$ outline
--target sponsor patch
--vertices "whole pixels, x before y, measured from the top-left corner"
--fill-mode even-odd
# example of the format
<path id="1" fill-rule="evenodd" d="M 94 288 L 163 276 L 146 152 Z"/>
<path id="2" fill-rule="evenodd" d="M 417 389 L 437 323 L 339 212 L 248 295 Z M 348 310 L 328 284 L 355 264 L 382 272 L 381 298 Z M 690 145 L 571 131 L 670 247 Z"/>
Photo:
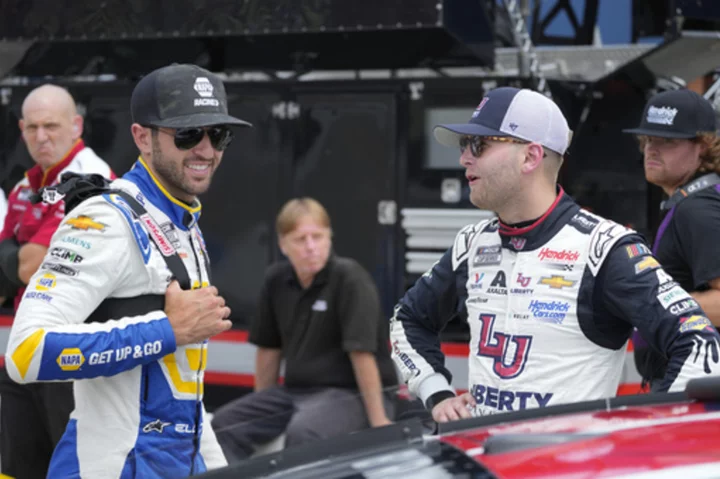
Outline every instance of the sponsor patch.
<path id="1" fill-rule="evenodd" d="M 542 277 L 537 283 L 548 286 L 554 289 L 561 289 L 567 287 L 571 287 L 575 285 L 578 281 L 571 280 L 567 280 L 564 276 L 556 275 L 552 275 L 549 277 Z"/>
<path id="2" fill-rule="evenodd" d="M 165 427 L 169 426 L 173 423 L 168 422 L 164 422 L 158 419 L 146 424 L 143 428 L 143 433 L 149 433 L 154 432 L 163 433 Z"/>
<path id="3" fill-rule="evenodd" d="M 472 240 L 477 232 L 476 225 L 468 225 L 459 232 L 454 242 L 453 251 L 455 263 L 461 263 L 470 251 L 470 245 Z"/>
<path id="4" fill-rule="evenodd" d="M 42 269 L 49 270 L 54 272 L 60 274 L 73 277 L 73 276 L 77 276 L 78 272 L 74 269 L 67 266 L 55 263 L 43 263 L 41 266 Z"/>
<path id="5" fill-rule="evenodd" d="M 56 285 L 57 277 L 52 273 L 46 273 L 36 280 L 36 291 L 48 291 L 54 288 Z"/>
<path id="6" fill-rule="evenodd" d="M 584 213 L 581 211 L 576 214 L 568 223 L 580 232 L 584 234 L 590 234 L 599 222 L 597 219 Z"/>
<path id="7" fill-rule="evenodd" d="M 476 384 L 472 386 L 471 393 L 477 405 L 482 407 L 483 410 L 492 409 L 487 414 L 493 414 L 496 412 L 524 410 L 529 408 L 544 407 L 548 405 L 554 394 L 551 392 L 544 393 L 533 391 L 519 391 L 505 390 L 489 386 Z M 481 416 L 482 411 L 478 411 Z"/>
<path id="8" fill-rule="evenodd" d="M 579 260 L 580 255 L 579 251 L 576 251 L 564 249 L 560 251 L 555 250 L 545 247 L 540 250 L 538 257 L 540 261 L 551 261 L 569 263 L 574 263 Z"/>
<path id="9" fill-rule="evenodd" d="M 679 330 L 682 333 L 690 331 L 697 331 L 706 330 L 711 332 L 714 331 L 714 327 L 707 317 L 699 315 L 693 315 L 688 317 L 684 317 L 679 320 L 681 324 Z"/>
<path id="10" fill-rule="evenodd" d="M 679 286 L 675 286 L 666 292 L 657 295 L 657 299 L 663 307 L 667 310 L 674 303 L 691 298 L 687 292 Z"/>
<path id="11" fill-rule="evenodd" d="M 478 247 L 473 258 L 473 266 L 477 267 L 481 265 L 491 265 L 500 264 L 502 259 L 501 245 L 494 245 L 492 246 L 488 246 Z"/>
<path id="12" fill-rule="evenodd" d="M 524 238 L 516 237 L 514 237 L 510 239 L 510 243 L 513 247 L 514 249 L 519 251 L 523 249 L 525 245 L 527 240 Z"/>
<path id="13" fill-rule="evenodd" d="M 167 222 L 160 225 L 162 231 L 174 247 L 178 250 L 181 246 L 181 243 L 177 233 L 175 225 L 171 222 Z"/>
<path id="14" fill-rule="evenodd" d="M 648 255 L 652 253 L 649 248 L 645 244 L 641 243 L 636 243 L 631 245 L 625 246 L 625 250 L 629 259 L 631 259 L 640 256 Z"/>
<path id="15" fill-rule="evenodd" d="M 563 322 L 570 307 L 569 302 L 553 301 L 548 301 L 532 300 L 528 307 L 528 311 L 530 311 L 535 319 L 545 322 L 560 324 Z"/>
<path id="16" fill-rule="evenodd" d="M 84 258 L 78 254 L 73 251 L 66 248 L 60 247 L 53 247 L 50 251 L 51 256 L 55 258 L 67 261 L 73 263 L 77 264 L 82 262 Z"/>
<path id="17" fill-rule="evenodd" d="M 401 351 L 398 344 L 397 340 L 393 342 L 393 351 L 396 357 L 401 360 L 403 364 L 408 370 L 412 374 L 416 377 L 420 375 L 421 371 L 414 363 L 407 354 Z"/>
<path id="18" fill-rule="evenodd" d="M 64 243 L 71 244 L 81 247 L 84 249 L 91 249 L 92 245 L 91 242 L 70 236 L 64 236 L 59 240 Z"/>
<path id="19" fill-rule="evenodd" d="M 142 214 L 140 219 L 148 232 L 152 237 L 161 254 L 165 256 L 170 256 L 175 253 L 175 249 L 169 240 L 155 221 L 147 214 Z"/>
<path id="20" fill-rule="evenodd" d="M 79 216 L 67 219 L 66 224 L 70 225 L 72 229 L 80 230 L 85 231 L 94 230 L 104 232 L 108 225 L 100 222 L 95 221 L 92 217 L 85 215 L 79 215 Z"/>
<path id="21" fill-rule="evenodd" d="M 529 285 L 532 278 L 530 277 L 524 276 L 521 272 L 520 274 L 519 272 L 517 277 L 516 282 L 521 285 L 522 288 L 527 288 Z"/>
<path id="22" fill-rule="evenodd" d="M 693 299 L 687 299 L 682 301 L 681 301 L 672 305 L 668 309 L 670 313 L 674 315 L 679 316 L 689 311 L 699 308 L 698 303 Z"/>
<path id="23" fill-rule="evenodd" d="M 19 201 L 21 201 L 25 202 L 29 201 L 31 196 L 32 196 L 33 192 L 32 188 L 28 187 L 24 187 L 19 190 L 17 197 Z"/>
<path id="24" fill-rule="evenodd" d="M 612 221 L 606 220 L 596 228 L 590 243 L 590 252 L 588 258 L 590 263 L 595 267 L 599 267 L 602 259 L 609 250 L 614 241 L 625 229 Z"/>
<path id="25" fill-rule="evenodd" d="M 496 275 L 490 284 L 487 290 L 487 293 L 494 294 L 503 295 L 507 295 L 507 282 L 505 272 L 501 270 L 496 273 Z"/>
<path id="26" fill-rule="evenodd" d="M 640 274 L 646 271 L 651 271 L 656 269 L 660 267 L 659 263 L 654 257 L 650 256 L 645 256 L 641 261 L 637 262 L 634 266 L 636 274 Z"/>
<path id="27" fill-rule="evenodd" d="M 43 301 L 49 303 L 52 301 L 53 297 L 45 293 L 36 291 L 32 291 L 25 293 L 24 298 L 25 299 L 35 299 Z"/>
<path id="28" fill-rule="evenodd" d="M 471 281 L 469 286 L 471 290 L 480 289 L 483 287 L 483 281 L 485 274 L 486 273 L 474 273 L 474 274 L 470 276 Z"/>
<path id="29" fill-rule="evenodd" d="M 326 300 L 322 299 L 317 299 L 313 305 L 312 306 L 312 310 L 322 312 L 327 311 L 328 306 Z"/>
<path id="30" fill-rule="evenodd" d="M 66 371 L 76 371 L 81 368 L 85 361 L 83 354 L 79 348 L 64 348 L 56 360 L 61 370 Z"/>

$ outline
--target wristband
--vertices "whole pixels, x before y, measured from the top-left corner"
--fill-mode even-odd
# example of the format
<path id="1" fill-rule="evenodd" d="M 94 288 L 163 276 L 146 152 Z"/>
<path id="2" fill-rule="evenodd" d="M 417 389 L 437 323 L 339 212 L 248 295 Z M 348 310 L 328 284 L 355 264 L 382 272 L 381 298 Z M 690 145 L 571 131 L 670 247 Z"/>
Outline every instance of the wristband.
<path id="1" fill-rule="evenodd" d="M 425 405 L 428 410 L 432 411 L 433 407 L 438 404 L 444 400 L 450 398 L 455 397 L 455 394 L 453 392 L 446 390 L 442 390 L 431 395 L 426 401 Z"/>

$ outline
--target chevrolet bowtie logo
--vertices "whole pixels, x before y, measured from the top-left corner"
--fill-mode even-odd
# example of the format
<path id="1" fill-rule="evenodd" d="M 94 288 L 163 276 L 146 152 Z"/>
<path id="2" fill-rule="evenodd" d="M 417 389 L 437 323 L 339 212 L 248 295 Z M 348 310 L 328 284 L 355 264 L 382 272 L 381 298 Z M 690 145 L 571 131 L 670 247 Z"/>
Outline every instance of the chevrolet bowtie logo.
<path id="1" fill-rule="evenodd" d="M 659 262 L 652 256 L 645 256 L 643 259 L 635 264 L 635 274 L 639 274 L 644 271 L 650 269 L 650 270 L 659 268 L 660 266 Z"/>
<path id="2" fill-rule="evenodd" d="M 553 275 L 550 277 L 544 277 L 538 282 L 541 284 L 546 285 L 552 288 L 559 289 L 566 287 L 570 287 L 574 285 L 577 281 L 571 281 L 567 280 L 562 276 L 557 275 Z"/>
<path id="3" fill-rule="evenodd" d="M 79 215 L 79 216 L 66 220 L 66 223 L 74 229 L 82 230 L 87 231 L 91 229 L 100 231 L 104 231 L 107 225 L 96 221 L 92 218 L 88 216 L 84 215 Z"/>

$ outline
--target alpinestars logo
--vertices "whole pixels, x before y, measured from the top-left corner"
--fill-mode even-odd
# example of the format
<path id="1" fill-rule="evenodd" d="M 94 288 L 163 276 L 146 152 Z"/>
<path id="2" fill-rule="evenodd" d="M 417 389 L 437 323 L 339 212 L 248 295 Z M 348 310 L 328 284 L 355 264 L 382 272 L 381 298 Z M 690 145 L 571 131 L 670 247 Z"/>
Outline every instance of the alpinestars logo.
<path id="1" fill-rule="evenodd" d="M 219 106 L 219 101 L 215 98 L 213 96 L 214 87 L 207 77 L 197 77 L 193 89 L 202 97 L 194 99 L 194 106 Z"/>
<path id="2" fill-rule="evenodd" d="M 146 424 L 143 428 L 143 432 L 146 433 L 154 432 L 163 433 L 165 427 L 171 425 L 172 423 L 163 421 L 159 419 L 158 419 Z"/>

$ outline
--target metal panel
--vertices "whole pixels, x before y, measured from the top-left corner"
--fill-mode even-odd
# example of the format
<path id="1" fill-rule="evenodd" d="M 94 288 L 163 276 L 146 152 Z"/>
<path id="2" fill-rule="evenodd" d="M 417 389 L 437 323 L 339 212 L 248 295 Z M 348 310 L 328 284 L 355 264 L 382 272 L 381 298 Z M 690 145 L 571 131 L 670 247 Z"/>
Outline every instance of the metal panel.
<path id="1" fill-rule="evenodd" d="M 14 75 L 63 75 L 83 73 L 112 73 L 124 78 L 150 70 L 172 61 L 197 63 L 217 71 L 240 68 L 274 69 L 300 71 L 322 68 L 379 68 L 436 64 L 471 65 L 490 65 L 494 56 L 492 5 L 491 0 L 411 0 L 350 2 L 333 0 L 248 0 L 244 1 L 222 0 L 113 0 L 82 2 L 42 2 L 38 0 L 0 0 L 0 41 L 35 41 L 27 55 L 14 70 Z M 0 72 L 6 69 L 0 55 Z"/>
<path id="2" fill-rule="evenodd" d="M 237 130 L 233 143 L 225 152 L 222 162 L 209 192 L 200 197 L 203 203 L 203 215 L 200 222 L 212 263 L 213 280 L 231 308 L 233 322 L 237 325 L 246 325 L 254 313 L 265 270 L 273 259 L 272 254 L 275 242 L 274 219 L 279 207 L 278 198 L 285 140 L 280 125 L 273 116 L 273 107 L 280 99 L 280 95 L 272 90 L 240 88 L 229 84 L 228 95 L 230 112 L 252 123 L 255 127 Z"/>
<path id="3" fill-rule="evenodd" d="M 12 39 L 25 38 L 68 40 L 176 37 L 219 34 L 223 35 L 283 33 L 299 33 L 331 30 L 341 28 L 348 30 L 374 29 L 379 26 L 394 27 L 398 24 L 410 26 L 435 26 L 440 17 L 436 0 L 397 0 L 393 2 L 382 0 L 367 0 L 360 3 L 325 0 L 297 1 L 277 0 L 161 0 L 150 2 L 142 0 L 110 0 L 83 2 L 36 2 L 24 0 L 3 0 L 0 4 L 3 14 L 0 24 L 0 38 Z"/>
<path id="4" fill-rule="evenodd" d="M 379 224 L 378 209 L 381 202 L 395 199 L 395 96 L 391 93 L 301 93 L 297 95 L 299 118 L 296 125 L 294 161 L 292 167 L 294 186 L 287 196 L 313 196 L 327 208 L 332 220 L 334 249 L 338 254 L 354 258 L 373 275 L 382 294 L 390 293 L 395 280 L 391 260 L 394 256 L 394 238 L 395 224 Z M 387 315 L 397 298 L 384 296 L 384 304 Z"/>

